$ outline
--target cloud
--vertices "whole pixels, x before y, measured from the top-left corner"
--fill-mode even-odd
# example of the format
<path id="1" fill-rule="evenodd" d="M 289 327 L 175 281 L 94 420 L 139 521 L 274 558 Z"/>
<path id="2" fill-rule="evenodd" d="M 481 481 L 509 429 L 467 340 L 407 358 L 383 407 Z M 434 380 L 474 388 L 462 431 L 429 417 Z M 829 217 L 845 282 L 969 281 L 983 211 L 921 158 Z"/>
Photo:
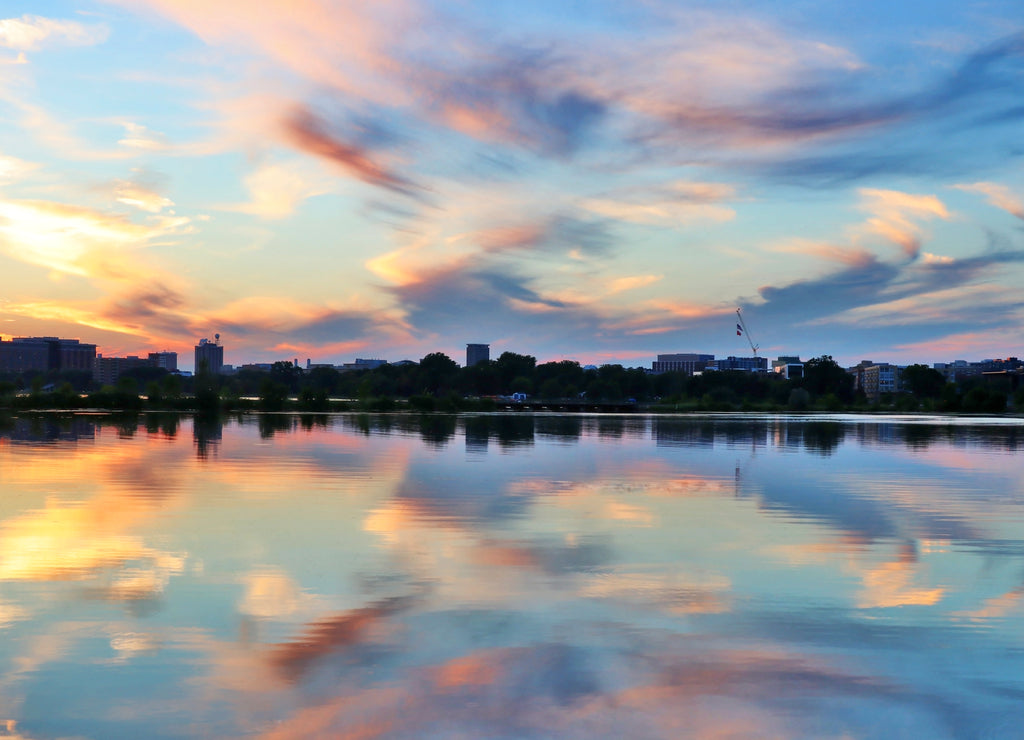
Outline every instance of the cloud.
<path id="1" fill-rule="evenodd" d="M 484 50 L 477 43 L 468 42 L 465 63 L 458 69 L 452 70 L 439 63 L 408 70 L 405 82 L 411 86 L 423 102 L 426 116 L 458 132 L 483 141 L 498 142 L 520 146 L 540 154 L 568 158 L 584 145 L 607 114 L 606 102 L 581 88 L 568 85 L 556 62 L 543 53 L 527 48 L 506 46 Z"/>
<path id="2" fill-rule="evenodd" d="M 606 254 L 614 242 L 608 231 L 608 221 L 579 217 L 563 213 L 540 217 L 512 226 L 497 226 L 466 235 L 466 239 L 479 245 L 487 252 L 504 252 L 514 250 L 548 251 L 566 254 L 574 250 L 580 254 L 595 255 Z"/>
<path id="3" fill-rule="evenodd" d="M 106 304 L 103 313 L 107 318 L 123 321 L 142 322 L 157 316 L 165 316 L 171 313 L 177 313 L 187 305 L 185 297 L 179 292 L 158 281 L 153 281 L 147 285 L 137 287 L 126 295 L 110 299 Z"/>
<path id="4" fill-rule="evenodd" d="M 608 286 L 608 294 L 615 294 L 648 286 L 662 280 L 664 275 L 641 275 L 616 278 L 611 281 Z"/>
<path id="5" fill-rule="evenodd" d="M 635 223 L 666 226 L 687 225 L 696 221 L 726 222 L 735 218 L 735 211 L 731 208 L 721 205 L 721 201 L 735 198 L 735 188 L 723 184 L 679 181 L 660 188 L 642 189 L 614 194 L 608 197 L 584 198 L 579 203 L 580 207 L 607 218 Z"/>
<path id="6" fill-rule="evenodd" d="M 125 121 L 121 123 L 125 130 L 125 136 L 117 142 L 124 147 L 150 152 L 166 151 L 169 147 L 166 137 L 162 134 L 150 131 L 146 126 L 129 121 Z"/>
<path id="7" fill-rule="evenodd" d="M 49 201 L 0 200 L 0 251 L 9 258 L 50 269 L 55 273 L 120 280 L 131 274 L 133 269 L 128 253 L 156 239 L 180 233 L 188 227 L 188 218 L 156 217 L 145 224 L 135 223 L 124 217 L 86 208 Z"/>
<path id="8" fill-rule="evenodd" d="M 861 208 L 871 214 L 866 224 L 859 230 L 863 233 L 878 235 L 899 245 L 908 259 L 914 259 L 919 255 L 921 244 L 921 229 L 914 221 L 935 218 L 949 219 L 950 215 L 944 204 L 934 195 L 915 195 L 896 191 L 864 188 L 859 190 L 862 199 Z"/>
<path id="9" fill-rule="evenodd" d="M 324 177 L 317 173 L 295 164 L 271 163 L 262 166 L 245 178 L 244 183 L 250 194 L 249 202 L 223 208 L 253 215 L 266 219 L 280 219 L 291 215 L 302 200 L 332 191 L 331 186 Z"/>
<path id="10" fill-rule="evenodd" d="M 302 302 L 271 296 L 250 296 L 190 318 L 190 330 L 199 334 L 217 332 L 232 337 L 232 350 L 252 357 L 252 351 L 264 354 L 268 351 L 310 355 L 334 352 L 348 352 L 389 341 L 404 341 L 409 337 L 401 315 L 393 310 L 357 305 L 342 307 L 316 302 Z"/>
<path id="11" fill-rule="evenodd" d="M 416 601 L 411 597 L 392 597 L 362 608 L 318 620 L 308 626 L 304 634 L 291 641 L 273 646 L 269 653 L 269 660 L 274 667 L 291 680 L 301 677 L 317 660 L 360 644 L 372 636 L 374 627 L 395 615 L 409 609 Z"/>
<path id="12" fill-rule="evenodd" d="M 89 46 L 101 43 L 107 39 L 109 31 L 104 25 L 87 25 L 73 21 L 53 19 L 27 14 L 17 18 L 0 19 L 0 47 L 21 51 L 35 51 L 45 46 L 56 45 Z"/>
<path id="13" fill-rule="evenodd" d="M 380 76 L 393 71 L 396 62 L 386 54 L 396 38 L 408 38 L 422 25 L 415 4 L 401 0 L 383 0 L 370 4 L 340 4 L 312 0 L 299 4 L 286 0 L 264 0 L 259 13 L 254 13 L 248 0 L 220 0 L 214 13 L 206 2 L 193 0 L 115 0 L 136 13 L 140 7 L 148 7 L 189 29 L 210 46 L 221 46 L 236 54 L 240 50 L 253 51 L 266 57 L 275 69 L 283 69 L 316 85 L 363 96 L 387 98 L 390 92 Z"/>
<path id="14" fill-rule="evenodd" d="M 297 108 L 283 123 L 286 138 L 300 150 L 324 159 L 338 166 L 346 172 L 367 183 L 405 195 L 411 195 L 420 188 L 412 181 L 392 171 L 374 159 L 371 151 L 358 145 L 345 142 L 328 132 L 324 121 L 307 109 Z"/>
<path id="15" fill-rule="evenodd" d="M 37 164 L 23 160 L 10 156 L 0 155 L 0 185 L 5 185 L 20 181 L 29 173 L 38 168 Z"/>
<path id="16" fill-rule="evenodd" d="M 117 202 L 134 207 L 149 213 L 158 213 L 165 208 L 174 207 L 174 202 L 142 184 L 129 181 L 119 181 L 114 188 L 114 195 Z"/>
<path id="17" fill-rule="evenodd" d="M 979 182 L 971 184 L 959 184 L 951 187 L 968 192 L 976 192 L 987 196 L 988 203 L 1002 209 L 1019 219 L 1024 220 L 1024 202 L 1007 187 L 999 184 L 988 182 Z"/>

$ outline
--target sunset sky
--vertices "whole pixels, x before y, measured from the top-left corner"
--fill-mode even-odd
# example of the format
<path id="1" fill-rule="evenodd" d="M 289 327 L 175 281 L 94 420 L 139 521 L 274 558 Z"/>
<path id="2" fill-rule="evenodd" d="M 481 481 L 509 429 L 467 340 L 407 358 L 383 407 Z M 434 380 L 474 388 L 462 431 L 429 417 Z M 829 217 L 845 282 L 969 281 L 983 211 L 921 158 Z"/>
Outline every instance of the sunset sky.
<path id="1" fill-rule="evenodd" d="M 0 336 L 57 335 L 95 343 L 106 356 L 175 349 L 188 369 L 197 339 L 221 334 L 226 362 L 396 360 L 444 351 L 462 363 L 467 341 L 553 360 L 648 365 L 661 352 L 750 355 L 749 344 L 734 331 L 738 306 L 764 356 L 832 354 L 839 361 L 930 362 L 1024 355 L 1024 11 L 1019 0 L 904 2 L 578 2 L 541 1 L 117 0 L 106 2 L 5 2 L 0 21 Z"/>

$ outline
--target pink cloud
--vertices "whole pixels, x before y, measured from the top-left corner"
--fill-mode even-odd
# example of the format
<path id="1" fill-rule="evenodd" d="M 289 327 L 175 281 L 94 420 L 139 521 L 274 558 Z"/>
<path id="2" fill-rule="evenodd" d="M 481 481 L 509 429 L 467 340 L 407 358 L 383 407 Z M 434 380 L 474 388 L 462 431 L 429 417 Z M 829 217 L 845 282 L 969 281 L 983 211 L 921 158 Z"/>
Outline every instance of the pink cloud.
<path id="1" fill-rule="evenodd" d="M 300 108 L 287 118 L 284 124 L 286 138 L 298 148 L 335 164 L 364 182 L 407 194 L 411 193 L 416 187 L 412 181 L 388 169 L 373 158 L 369 150 L 354 144 L 344 142 L 327 131 L 323 121 L 308 110 Z"/>

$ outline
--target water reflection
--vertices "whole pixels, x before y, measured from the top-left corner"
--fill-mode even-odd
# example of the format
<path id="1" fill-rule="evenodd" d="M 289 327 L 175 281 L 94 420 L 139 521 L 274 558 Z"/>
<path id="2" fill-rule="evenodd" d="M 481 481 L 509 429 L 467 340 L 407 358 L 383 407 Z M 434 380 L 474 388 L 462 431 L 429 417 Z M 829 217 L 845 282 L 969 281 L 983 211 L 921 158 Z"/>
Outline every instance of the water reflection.
<path id="1" fill-rule="evenodd" d="M 1024 470 L 1019 423 L 913 419 L 504 415 L 269 415 L 235 418 L 42 416 L 0 420 L 0 727 L 15 737 L 638 737 L 1012 737 L 1024 714 Z"/>

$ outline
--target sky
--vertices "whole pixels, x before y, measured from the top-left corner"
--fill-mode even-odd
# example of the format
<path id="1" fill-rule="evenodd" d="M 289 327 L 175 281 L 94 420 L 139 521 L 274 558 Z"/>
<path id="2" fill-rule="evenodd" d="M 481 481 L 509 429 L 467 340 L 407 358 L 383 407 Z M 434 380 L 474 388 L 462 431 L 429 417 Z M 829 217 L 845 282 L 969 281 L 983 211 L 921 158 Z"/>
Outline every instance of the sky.
<path id="1" fill-rule="evenodd" d="M 187 369 L 197 340 L 220 333 L 227 364 L 295 359 L 339 363 L 365 356 L 396 361 L 442 351 L 462 363 L 467 342 L 554 360 L 648 366 L 660 353 L 691 352 L 749 356 L 751 339 L 764 357 L 829 355 L 840 361 L 938 362 L 1024 355 L 1024 10 L 1018 0 L 902 2 L 677 2 L 381 0 L 371 3 L 322 0 L 124 0 L 69 2 L 6 2 L 0 12 L 0 337 L 53 335 L 93 342 L 105 356 L 174 349 Z M 736 308 L 742 308 L 749 335 L 736 335 Z"/>

